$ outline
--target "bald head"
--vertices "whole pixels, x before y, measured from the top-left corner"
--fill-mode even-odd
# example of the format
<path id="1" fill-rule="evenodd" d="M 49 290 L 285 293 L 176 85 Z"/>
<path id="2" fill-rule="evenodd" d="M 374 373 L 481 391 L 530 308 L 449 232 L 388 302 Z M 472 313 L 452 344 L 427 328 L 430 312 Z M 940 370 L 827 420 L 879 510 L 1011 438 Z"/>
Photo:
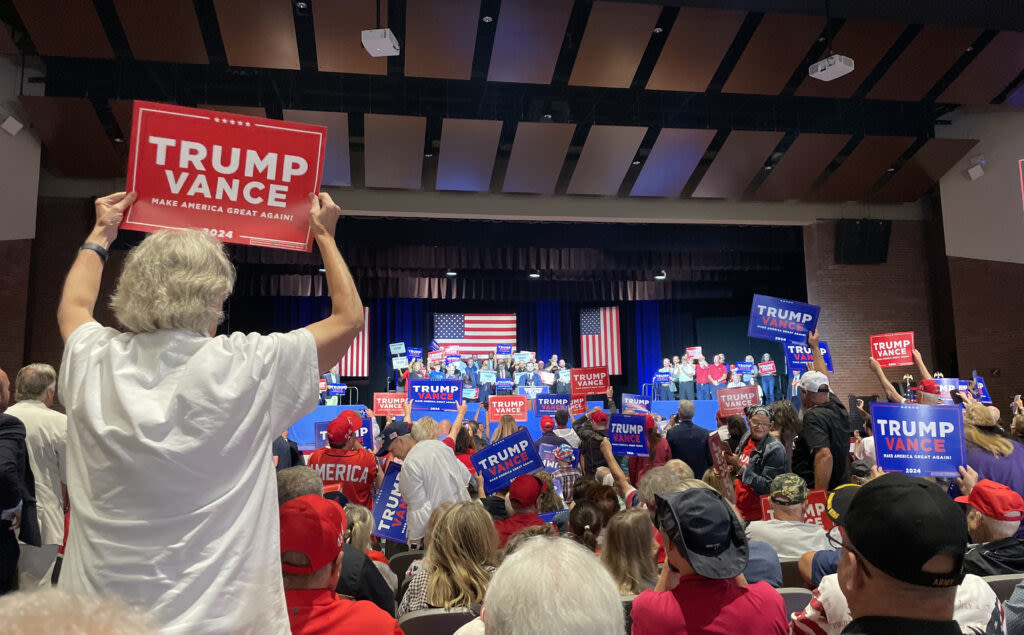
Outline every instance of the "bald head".
<path id="1" fill-rule="evenodd" d="M 9 404 L 10 393 L 9 390 L 10 382 L 7 373 L 0 368 L 0 411 L 4 410 Z"/>
<path id="2" fill-rule="evenodd" d="M 995 406 L 990 405 L 987 408 L 994 424 L 999 426 L 1001 415 L 1000 410 Z"/>

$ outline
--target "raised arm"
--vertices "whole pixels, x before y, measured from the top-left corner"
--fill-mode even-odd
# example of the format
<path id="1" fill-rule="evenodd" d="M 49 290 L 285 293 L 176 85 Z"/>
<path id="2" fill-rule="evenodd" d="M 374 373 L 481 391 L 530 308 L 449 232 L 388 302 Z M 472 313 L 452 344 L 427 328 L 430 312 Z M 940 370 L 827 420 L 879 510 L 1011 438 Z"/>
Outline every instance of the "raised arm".
<path id="1" fill-rule="evenodd" d="M 903 403 L 905 400 L 895 389 L 885 376 L 882 368 L 877 360 L 870 358 L 869 365 L 882 386 L 888 401 L 894 403 Z"/>
<path id="2" fill-rule="evenodd" d="M 808 334 L 807 342 L 812 351 L 813 359 L 813 369 L 824 374 L 828 377 L 829 375 L 828 370 L 819 346 L 820 340 L 820 336 L 817 330 L 815 330 Z"/>
<path id="3" fill-rule="evenodd" d="M 914 362 L 922 379 L 934 379 L 928 370 L 918 349 L 914 349 L 912 354 Z"/>
<path id="4" fill-rule="evenodd" d="M 330 316 L 306 327 L 313 335 L 316 341 L 320 372 L 327 372 L 337 361 L 343 357 L 363 326 L 363 308 L 353 279 L 337 247 L 334 235 L 341 210 L 325 192 L 317 196 L 310 193 L 310 215 L 311 227 L 323 260 L 328 291 L 332 305 L 332 312 Z"/>
<path id="5" fill-rule="evenodd" d="M 60 302 L 58 306 L 57 317 L 62 338 L 66 342 L 70 335 L 81 325 L 94 320 L 93 313 L 100 288 L 103 269 L 106 258 L 93 248 L 80 250 L 66 278 Z M 136 193 L 119 192 L 95 200 L 96 223 L 84 244 L 99 246 L 105 253 L 117 236 L 119 225 L 125 212 L 137 198 Z"/>

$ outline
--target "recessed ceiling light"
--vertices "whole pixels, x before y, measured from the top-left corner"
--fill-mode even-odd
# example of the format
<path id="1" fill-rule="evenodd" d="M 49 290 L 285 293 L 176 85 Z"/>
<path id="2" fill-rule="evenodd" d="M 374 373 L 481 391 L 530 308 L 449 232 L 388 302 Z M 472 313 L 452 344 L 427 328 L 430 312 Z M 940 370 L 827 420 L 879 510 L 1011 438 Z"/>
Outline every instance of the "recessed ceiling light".
<path id="1" fill-rule="evenodd" d="M 764 170 L 769 171 L 773 170 L 773 166 L 769 164 L 764 166 Z"/>
<path id="2" fill-rule="evenodd" d="M 661 27 L 655 27 L 653 31 L 656 34 L 660 34 L 663 32 L 663 28 Z"/>
<path id="3" fill-rule="evenodd" d="M 654 275 L 654 279 L 657 280 L 664 280 L 667 278 L 667 274 L 665 270 L 663 269 Z"/>
<path id="4" fill-rule="evenodd" d="M 114 140 L 115 143 L 123 143 L 124 141 L 125 140 L 121 137 L 115 137 Z"/>
<path id="5" fill-rule="evenodd" d="M 302 10 L 304 10 L 308 8 L 308 3 L 301 0 L 300 0 L 295 3 L 297 9 Z"/>
<path id="6" fill-rule="evenodd" d="M 482 21 L 482 22 L 486 23 L 490 23 L 494 21 L 492 16 L 483 16 Z"/>
<path id="7" fill-rule="evenodd" d="M 434 156 L 433 153 L 428 153 L 430 152 L 424 154 L 425 159 L 426 158 L 430 158 Z"/>
<path id="8" fill-rule="evenodd" d="M 893 167 L 889 167 L 887 170 L 887 172 L 891 172 L 890 173 L 895 171 L 895 168 Z"/>
<path id="9" fill-rule="evenodd" d="M 446 271 L 446 276 L 449 277 L 455 277 L 458 275 L 456 271 L 450 269 Z"/>
<path id="10" fill-rule="evenodd" d="M 640 165 L 641 161 L 638 159 L 636 159 L 632 161 L 632 165 L 637 166 L 635 165 Z"/>
<path id="11" fill-rule="evenodd" d="M 549 113 L 545 113 L 543 116 L 544 119 L 548 120 L 552 119 L 552 115 Z"/>
<path id="12" fill-rule="evenodd" d="M 538 279 L 542 276 L 541 275 L 539 271 L 533 271 L 528 274 L 529 278 L 534 279 Z"/>

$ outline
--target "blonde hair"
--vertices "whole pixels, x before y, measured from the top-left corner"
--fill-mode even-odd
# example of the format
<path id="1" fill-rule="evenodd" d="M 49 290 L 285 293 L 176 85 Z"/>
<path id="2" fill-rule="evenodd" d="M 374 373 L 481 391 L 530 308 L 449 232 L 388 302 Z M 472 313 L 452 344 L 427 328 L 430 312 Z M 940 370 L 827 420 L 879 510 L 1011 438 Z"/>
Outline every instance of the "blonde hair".
<path id="1" fill-rule="evenodd" d="M 496 442 L 516 432 L 518 428 L 514 418 L 512 415 L 502 415 L 499 420 L 499 427 L 492 433 L 491 443 Z"/>
<path id="2" fill-rule="evenodd" d="M 26 635 L 40 633 L 55 635 L 75 635 L 83 633 L 103 633 L 107 635 L 144 635 L 158 632 L 142 609 L 130 605 L 118 596 L 104 596 L 80 593 L 54 587 L 37 590 L 15 592 L 0 597 L 0 615 L 3 621 L 4 633 L 11 635 Z"/>
<path id="3" fill-rule="evenodd" d="M 988 409 L 980 404 L 970 404 L 964 414 L 964 435 L 966 441 L 998 457 L 1010 456 L 1015 447 L 1011 441 L 994 432 L 991 414 Z M 986 430 L 993 430 L 991 433 Z"/>
<path id="4" fill-rule="evenodd" d="M 631 508 L 618 513 L 612 517 L 604 531 L 604 544 L 600 553 L 600 558 L 615 580 L 622 595 L 638 594 L 654 585 L 658 575 L 654 555 L 653 526 L 648 511 L 637 508 Z"/>
<path id="5" fill-rule="evenodd" d="M 360 550 L 365 552 L 370 549 L 371 543 L 371 534 L 373 522 L 370 510 L 363 506 L 351 503 L 344 507 L 345 515 L 347 519 L 347 525 L 345 535 L 345 542 L 352 545 Z"/>
<path id="6" fill-rule="evenodd" d="M 437 440 L 440 430 L 439 424 L 432 418 L 427 415 L 414 422 L 411 428 L 410 433 L 414 440 L 418 441 L 433 440 Z"/>
<path id="7" fill-rule="evenodd" d="M 673 472 L 677 476 L 681 478 L 694 478 L 695 475 L 691 467 L 686 463 L 680 459 L 670 459 L 663 465 Z"/>
<path id="8" fill-rule="evenodd" d="M 235 284 L 235 271 L 222 244 L 210 236 L 198 230 L 163 230 L 151 234 L 128 253 L 110 305 L 118 321 L 130 332 L 143 333 L 166 329 L 178 329 L 203 333 L 223 320 L 223 304 Z"/>
<path id="9" fill-rule="evenodd" d="M 426 600 L 431 606 L 448 609 L 454 606 L 466 606 L 482 603 L 491 574 L 489 567 L 497 566 L 496 553 L 498 538 L 491 515 L 477 502 L 465 501 L 453 505 L 437 518 L 427 552 L 430 569 L 427 583 Z"/>

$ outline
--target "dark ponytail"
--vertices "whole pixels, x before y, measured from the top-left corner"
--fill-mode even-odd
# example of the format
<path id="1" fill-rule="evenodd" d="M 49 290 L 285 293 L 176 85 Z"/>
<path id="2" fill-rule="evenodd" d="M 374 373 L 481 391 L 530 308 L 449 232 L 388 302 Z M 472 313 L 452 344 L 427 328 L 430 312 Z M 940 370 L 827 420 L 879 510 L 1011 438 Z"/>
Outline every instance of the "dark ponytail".
<path id="1" fill-rule="evenodd" d="M 583 501 L 574 505 L 569 515 L 570 537 L 593 552 L 597 550 L 597 537 L 602 529 L 602 516 L 596 505 L 588 501 Z"/>

